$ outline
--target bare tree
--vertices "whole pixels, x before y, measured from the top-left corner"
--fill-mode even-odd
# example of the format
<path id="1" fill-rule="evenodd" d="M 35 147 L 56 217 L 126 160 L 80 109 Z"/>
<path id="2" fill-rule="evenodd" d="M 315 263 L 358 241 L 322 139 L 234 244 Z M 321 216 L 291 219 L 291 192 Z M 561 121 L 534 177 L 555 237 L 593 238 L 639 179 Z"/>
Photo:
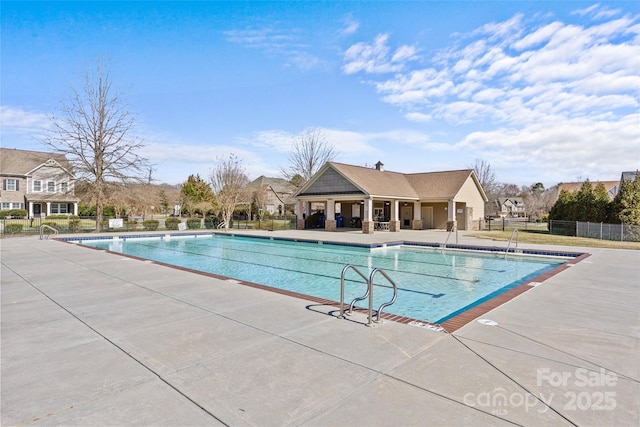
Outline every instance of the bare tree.
<path id="1" fill-rule="evenodd" d="M 289 167 L 281 169 L 281 172 L 287 180 L 293 182 L 297 174 L 303 178 L 302 185 L 309 180 L 325 163 L 333 160 L 336 156 L 336 152 L 327 142 L 325 133 L 321 130 L 316 128 L 306 130 L 299 136 L 294 139 L 293 145 L 289 157 Z"/>
<path id="2" fill-rule="evenodd" d="M 246 194 L 245 188 L 249 181 L 240 160 L 233 154 L 226 159 L 219 159 L 212 171 L 210 177 L 211 187 L 217 199 L 226 229 L 228 229 L 235 209 L 239 202 L 246 201 Z"/>
<path id="3" fill-rule="evenodd" d="M 496 183 L 495 174 L 489 162 L 480 159 L 476 159 L 474 165 L 470 166 L 474 171 L 483 189 L 487 195 L 490 200 L 495 197 L 496 187 Z"/>
<path id="4" fill-rule="evenodd" d="M 143 182 L 149 169 L 148 161 L 137 153 L 144 145 L 133 133 L 134 123 L 132 115 L 123 104 L 122 93 L 114 90 L 108 68 L 99 63 L 94 72 L 87 71 L 84 84 L 81 89 L 72 88 L 71 94 L 68 99 L 62 101 L 60 116 L 51 115 L 53 126 L 44 142 L 56 152 L 64 154 L 72 166 L 77 178 L 84 181 L 88 184 L 96 202 L 96 230 L 101 231 L 104 205 L 108 194 L 108 188 L 112 183 Z"/>

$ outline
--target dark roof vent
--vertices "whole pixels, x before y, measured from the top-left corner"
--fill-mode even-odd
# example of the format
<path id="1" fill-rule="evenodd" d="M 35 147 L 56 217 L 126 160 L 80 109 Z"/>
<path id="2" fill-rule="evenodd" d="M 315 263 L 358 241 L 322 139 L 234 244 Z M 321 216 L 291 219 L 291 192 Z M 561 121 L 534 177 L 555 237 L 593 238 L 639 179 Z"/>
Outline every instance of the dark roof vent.
<path id="1" fill-rule="evenodd" d="M 384 171 L 384 164 L 380 161 L 378 161 L 375 165 L 376 170 L 383 171 Z"/>

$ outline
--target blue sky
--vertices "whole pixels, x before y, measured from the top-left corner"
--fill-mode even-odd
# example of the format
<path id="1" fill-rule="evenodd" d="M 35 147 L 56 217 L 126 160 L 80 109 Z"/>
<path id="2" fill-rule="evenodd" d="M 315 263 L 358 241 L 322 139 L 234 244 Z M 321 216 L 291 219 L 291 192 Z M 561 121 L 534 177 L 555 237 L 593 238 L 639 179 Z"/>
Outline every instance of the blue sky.
<path id="1" fill-rule="evenodd" d="M 108 57 L 114 86 L 126 93 L 128 109 L 136 115 L 136 132 L 146 143 L 144 154 L 155 166 L 156 180 L 180 184 L 193 172 L 207 178 L 216 159 L 233 153 L 241 159 L 249 177 L 278 176 L 287 163 L 292 140 L 309 128 L 321 128 L 338 154 L 336 161 L 372 167 L 379 159 L 388 171 L 411 172 L 464 169 L 480 159 L 490 162 L 498 181 L 523 185 L 542 182 L 547 186 L 578 180 L 618 180 L 622 170 L 640 169 L 640 2 L 417 1 L 413 2 L 80 2 L 15 2 L 1 1 L 1 55 L 0 142 L 3 147 L 43 150 L 37 138 L 72 86 L 80 88 L 86 70 L 94 68 L 100 58 Z"/>

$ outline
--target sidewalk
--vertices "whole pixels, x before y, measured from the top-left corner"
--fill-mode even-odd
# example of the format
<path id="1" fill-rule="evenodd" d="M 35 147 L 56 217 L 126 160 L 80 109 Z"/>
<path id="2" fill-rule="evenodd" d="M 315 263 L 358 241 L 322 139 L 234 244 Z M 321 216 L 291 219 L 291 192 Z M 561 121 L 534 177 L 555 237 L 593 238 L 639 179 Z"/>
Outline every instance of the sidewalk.
<path id="1" fill-rule="evenodd" d="M 335 308 L 58 241 L 26 237 L 1 240 L 1 425 L 151 425 L 316 426 L 339 425 L 370 426 L 421 425 L 640 425 L 640 251 L 580 249 L 593 255 L 484 316 L 498 324 L 493 326 L 473 322 L 451 334 L 390 322 L 368 329 L 360 323 L 366 319 L 340 320 L 330 315 Z M 378 243 L 380 239 L 442 241 L 446 232 L 376 233 L 372 235 L 312 231 L 256 232 L 286 237 Z M 488 246 L 488 242 L 461 236 L 461 242 Z"/>

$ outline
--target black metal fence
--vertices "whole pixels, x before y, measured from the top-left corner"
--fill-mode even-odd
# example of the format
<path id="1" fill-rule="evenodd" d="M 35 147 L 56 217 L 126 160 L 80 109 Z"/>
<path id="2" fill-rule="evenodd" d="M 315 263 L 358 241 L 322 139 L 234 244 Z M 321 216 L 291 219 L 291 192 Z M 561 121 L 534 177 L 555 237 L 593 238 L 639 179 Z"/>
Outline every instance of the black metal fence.
<path id="1" fill-rule="evenodd" d="M 511 231 L 514 229 L 529 231 L 538 231 L 547 232 L 547 223 L 545 222 L 530 221 L 526 218 L 508 218 L 487 218 L 484 222 L 484 230 L 489 231 Z"/>
<path id="2" fill-rule="evenodd" d="M 102 232 L 124 232 L 189 229 L 218 229 L 221 222 L 218 218 L 192 218 L 162 217 L 149 218 L 137 217 L 104 219 L 102 226 Z M 96 231 L 96 217 L 73 217 L 69 218 L 49 217 L 32 219 L 18 218 L 6 218 L 0 219 L 0 236 L 40 235 L 41 226 L 45 225 L 53 228 L 61 233 L 84 233 Z M 239 229 L 285 230 L 296 228 L 297 216 L 276 216 L 272 215 L 267 218 L 253 218 L 242 216 L 234 216 L 230 224 L 230 228 Z M 43 231 L 46 235 L 54 232 L 46 226 Z"/>
<path id="3" fill-rule="evenodd" d="M 233 217 L 229 228 L 238 229 L 251 229 L 274 230 L 287 230 L 296 229 L 297 216 L 293 215 L 271 215 L 267 217 L 260 218 L 254 217 L 253 219 L 245 215 L 237 215 Z"/>

